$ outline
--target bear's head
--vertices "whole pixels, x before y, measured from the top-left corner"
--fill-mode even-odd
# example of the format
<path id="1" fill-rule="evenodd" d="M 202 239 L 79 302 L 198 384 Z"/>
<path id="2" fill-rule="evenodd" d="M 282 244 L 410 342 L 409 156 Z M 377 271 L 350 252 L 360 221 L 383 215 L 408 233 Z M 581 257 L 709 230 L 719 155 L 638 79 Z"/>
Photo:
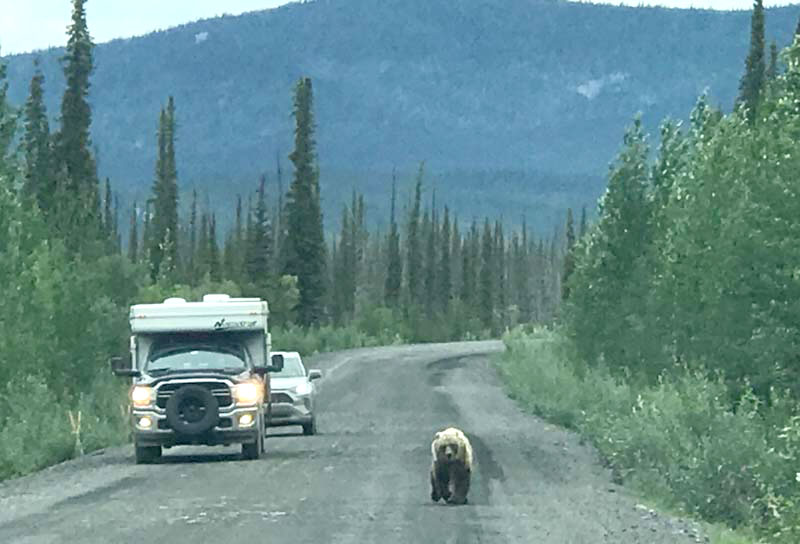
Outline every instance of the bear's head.
<path id="1" fill-rule="evenodd" d="M 438 461 L 445 463 L 465 458 L 464 457 L 464 444 L 458 435 L 452 433 L 438 432 L 434 440 L 434 453 Z"/>

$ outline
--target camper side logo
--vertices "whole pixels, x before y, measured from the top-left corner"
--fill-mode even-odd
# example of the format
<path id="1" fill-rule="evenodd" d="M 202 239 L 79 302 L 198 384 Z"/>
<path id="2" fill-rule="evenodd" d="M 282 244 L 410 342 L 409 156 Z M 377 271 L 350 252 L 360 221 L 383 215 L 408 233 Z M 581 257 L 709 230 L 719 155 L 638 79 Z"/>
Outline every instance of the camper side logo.
<path id="1" fill-rule="evenodd" d="M 258 321 L 255 320 L 251 321 L 227 321 L 224 317 L 214 324 L 214 330 L 218 331 L 230 329 L 255 328 L 258 326 Z"/>

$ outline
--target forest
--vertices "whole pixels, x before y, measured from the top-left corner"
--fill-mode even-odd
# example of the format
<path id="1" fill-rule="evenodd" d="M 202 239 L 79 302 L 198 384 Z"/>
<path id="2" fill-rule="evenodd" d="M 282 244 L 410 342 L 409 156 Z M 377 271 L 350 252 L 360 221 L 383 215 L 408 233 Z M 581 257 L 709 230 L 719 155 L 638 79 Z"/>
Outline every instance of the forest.
<path id="1" fill-rule="evenodd" d="M 797 542 L 800 535 L 800 498 L 797 469 L 800 458 L 800 272 L 797 236 L 800 104 L 800 35 L 782 52 L 765 41 L 765 10 L 757 0 L 751 15 L 751 38 L 734 110 L 727 113 L 712 105 L 704 94 L 699 96 L 686 125 L 667 118 L 662 122 L 656 143 L 651 143 L 639 117 L 628 126 L 621 150 L 609 169 L 607 190 L 598 202 L 598 220 L 571 247 L 565 259 L 564 292 L 557 325 L 548 330 L 517 330 L 505 337 L 509 351 L 500 366 L 514 396 L 545 417 L 578 430 L 595 445 L 617 478 L 667 507 L 742 531 L 742 538 L 720 542 Z"/>
<path id="2" fill-rule="evenodd" d="M 397 200 L 402 181 L 395 179 L 385 197 L 391 208 L 387 230 L 378 231 L 368 223 L 369 203 L 356 191 L 341 210 L 339 230 L 326 235 L 324 227 L 312 78 L 299 78 L 292 89 L 293 140 L 273 183 L 257 178 L 250 193 L 236 200 L 233 211 L 201 201 L 195 192 L 182 207 L 179 188 L 180 104 L 166 92 L 162 107 L 150 116 L 157 133 L 151 188 L 146 199 L 123 209 L 110 178 L 100 179 L 92 138 L 93 111 L 88 100 L 94 56 L 83 0 L 76 0 L 63 66 L 66 85 L 60 105 L 59 123 L 52 128 L 45 98 L 47 82 L 42 70 L 35 70 L 23 108 L 14 108 L 9 104 L 5 67 L 0 68 L 0 278 L 6 318 L 0 321 L 0 384 L 0 477 L 17 475 L 126 439 L 124 386 L 110 377 L 108 359 L 126 350 L 128 305 L 137 302 L 155 302 L 174 295 L 195 299 L 208 292 L 264 297 L 269 300 L 276 347 L 311 353 L 318 350 L 390 343 L 494 337 L 521 322 L 552 320 L 560 300 L 563 251 L 561 236 L 536 237 L 527 226 L 509 231 L 500 218 L 462 219 L 428 183 L 424 161 L 412 180 L 410 204 L 402 208 Z M 36 396 L 50 398 L 63 417 L 50 418 L 42 426 L 29 426 L 24 399 Z M 217 216 L 226 212 L 235 218 L 227 232 L 218 226 Z M 83 414 L 80 433 L 69 424 L 74 414 Z M 580 222 L 569 230 L 588 228 L 585 209 Z"/>

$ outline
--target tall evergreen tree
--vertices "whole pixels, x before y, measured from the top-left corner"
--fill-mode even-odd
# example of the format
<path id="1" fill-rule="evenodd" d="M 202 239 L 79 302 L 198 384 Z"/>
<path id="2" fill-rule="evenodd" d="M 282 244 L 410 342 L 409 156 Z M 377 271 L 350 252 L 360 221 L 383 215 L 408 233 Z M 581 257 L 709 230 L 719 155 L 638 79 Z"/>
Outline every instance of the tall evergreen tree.
<path id="1" fill-rule="evenodd" d="M 153 187 L 153 198 L 154 208 L 151 228 L 150 253 L 151 274 L 154 279 L 159 272 L 170 277 L 174 273 L 178 263 L 178 195 L 174 140 L 175 136 L 175 109 L 173 97 L 169 97 L 167 109 L 161 109 L 158 128 L 156 169 Z M 170 265 L 162 271 L 161 262 L 167 258 Z M 169 255 L 163 253 L 168 247 Z"/>
<path id="2" fill-rule="evenodd" d="M 197 192 L 194 188 L 192 194 L 192 199 L 190 207 L 189 234 L 189 243 L 187 273 L 188 280 L 191 285 L 195 285 L 197 281 L 198 277 L 196 269 L 198 263 L 197 252 Z"/>
<path id="3" fill-rule="evenodd" d="M 587 212 L 585 204 L 582 208 L 580 223 L 579 232 L 579 238 L 583 239 L 588 229 Z"/>
<path id="4" fill-rule="evenodd" d="M 409 298 L 411 303 L 416 304 L 420 302 L 422 295 L 422 253 L 420 231 L 421 207 L 421 198 L 424 170 L 424 163 L 420 163 L 415 185 L 414 199 L 408 220 L 407 249 L 407 263 L 406 267 L 407 273 Z"/>
<path id="5" fill-rule="evenodd" d="M 484 225 L 483 236 L 481 244 L 479 280 L 479 313 L 483 324 L 486 328 L 493 329 L 494 325 L 495 293 L 495 287 L 494 238 L 489 220 L 486 218 Z"/>
<path id="6" fill-rule="evenodd" d="M 202 279 L 210 270 L 210 264 L 211 258 L 209 248 L 210 248 L 209 235 L 209 219 L 208 214 L 204 211 L 201 215 L 198 236 L 198 240 L 195 269 L 196 269 L 197 278 Z"/>
<path id="7" fill-rule="evenodd" d="M 765 61 L 765 28 L 763 0 L 754 0 L 751 22 L 750 48 L 745 64 L 745 72 L 740 82 L 737 103 L 742 104 L 747 108 L 748 119 L 752 122 L 755 118 L 759 102 L 764 86 L 766 66 Z"/>
<path id="8" fill-rule="evenodd" d="M 390 229 L 388 234 L 387 247 L 388 256 L 387 259 L 387 271 L 385 283 L 384 296 L 386 305 L 391 308 L 396 308 L 399 304 L 402 285 L 402 259 L 400 251 L 400 237 L 396 217 L 396 179 L 393 172 L 390 220 Z"/>
<path id="9" fill-rule="evenodd" d="M 38 57 L 35 62 L 36 70 L 30 84 L 29 96 L 26 102 L 24 112 L 24 135 L 22 141 L 25 163 L 23 195 L 32 202 L 36 202 L 46 218 L 50 216 L 56 189 L 55 184 L 56 180 L 52 165 L 52 152 L 50 131 L 46 108 L 44 102 L 44 76 L 39 67 Z"/>
<path id="10" fill-rule="evenodd" d="M 438 303 L 438 309 L 444 313 L 447 311 L 450 301 L 452 290 L 452 265 L 451 258 L 452 248 L 449 208 L 445 206 L 443 220 L 439 237 L 439 260 L 438 269 L 436 274 L 438 282 L 435 295 Z"/>
<path id="11" fill-rule="evenodd" d="M 776 42 L 773 40 L 770 45 L 770 59 L 768 67 L 766 71 L 766 76 L 767 80 L 772 80 L 776 78 L 778 74 L 778 51 Z"/>
<path id="12" fill-rule="evenodd" d="M 66 241 L 74 250 L 80 245 L 97 238 L 101 231 L 98 182 L 95 160 L 91 152 L 91 111 L 88 101 L 90 86 L 90 77 L 93 67 L 93 45 L 86 21 L 85 0 L 73 0 L 72 22 L 68 29 L 68 41 L 63 59 L 66 86 L 61 105 L 61 128 L 57 135 L 57 161 L 65 176 L 58 196 L 62 226 L 67 233 Z"/>
<path id="13" fill-rule="evenodd" d="M 106 176 L 105 185 L 103 225 L 105 234 L 109 239 L 113 240 L 116 234 L 114 231 L 113 214 L 113 196 L 111 188 L 110 179 Z"/>
<path id="14" fill-rule="evenodd" d="M 138 230 L 137 205 L 135 201 L 132 208 L 129 233 L 128 254 L 129 260 L 134 263 L 138 262 L 139 257 L 138 252 L 139 245 Z"/>
<path id="15" fill-rule="evenodd" d="M 423 301 L 427 317 L 432 317 L 435 307 L 436 309 L 437 295 L 436 291 L 437 285 L 436 277 L 437 268 L 440 264 L 437 259 L 437 220 L 435 210 L 429 214 L 426 209 L 423 221 L 423 227 L 422 231 L 426 246 L 425 249 L 423 287 L 424 299 Z"/>
<path id="16" fill-rule="evenodd" d="M 248 281 L 261 289 L 266 288 L 273 276 L 273 234 L 266 201 L 266 179 L 263 175 L 260 180 L 256 203 L 247 240 L 247 248 L 245 265 Z"/>
<path id="17" fill-rule="evenodd" d="M 219 251 L 219 247 L 217 237 L 216 222 L 216 218 L 215 214 L 212 214 L 210 220 L 208 229 L 208 269 L 211 280 L 217 282 L 221 281 L 221 271 Z"/>
<path id="18" fill-rule="evenodd" d="M 504 327 L 506 325 L 505 320 L 508 303 L 508 286 L 506 264 L 506 250 L 505 237 L 502 224 L 499 220 L 495 222 L 494 243 L 494 257 L 495 269 L 494 276 L 496 284 L 495 307 L 498 310 L 501 317 L 501 322 L 496 324 Z M 495 328 L 495 333 L 499 330 Z"/>
<path id="19" fill-rule="evenodd" d="M 573 251 L 576 239 L 575 240 L 574 223 L 572 209 L 568 207 L 566 222 L 566 245 L 564 259 L 564 263 L 562 283 L 562 300 L 567 300 L 569 297 L 569 287 L 568 280 L 574 269 L 574 258 Z"/>
<path id="20" fill-rule="evenodd" d="M 289 192 L 287 204 L 287 255 L 284 272 L 298 278 L 299 299 L 297 311 L 299 323 L 306 326 L 319 324 L 324 318 L 326 260 L 320 199 L 319 175 L 315 149 L 313 111 L 313 95 L 311 78 L 301 78 L 295 87 L 294 105 L 295 131 L 295 148 L 290 157 L 295 169 L 294 176 Z"/>

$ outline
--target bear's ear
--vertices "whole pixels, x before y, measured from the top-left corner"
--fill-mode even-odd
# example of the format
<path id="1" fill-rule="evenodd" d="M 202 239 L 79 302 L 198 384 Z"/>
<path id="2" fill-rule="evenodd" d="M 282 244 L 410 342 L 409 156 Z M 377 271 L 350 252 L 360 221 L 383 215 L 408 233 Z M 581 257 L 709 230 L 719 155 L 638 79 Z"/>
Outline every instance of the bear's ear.
<path id="1" fill-rule="evenodd" d="M 441 437 L 441 432 L 436 432 L 435 437 L 433 438 L 437 439 L 440 439 Z"/>

